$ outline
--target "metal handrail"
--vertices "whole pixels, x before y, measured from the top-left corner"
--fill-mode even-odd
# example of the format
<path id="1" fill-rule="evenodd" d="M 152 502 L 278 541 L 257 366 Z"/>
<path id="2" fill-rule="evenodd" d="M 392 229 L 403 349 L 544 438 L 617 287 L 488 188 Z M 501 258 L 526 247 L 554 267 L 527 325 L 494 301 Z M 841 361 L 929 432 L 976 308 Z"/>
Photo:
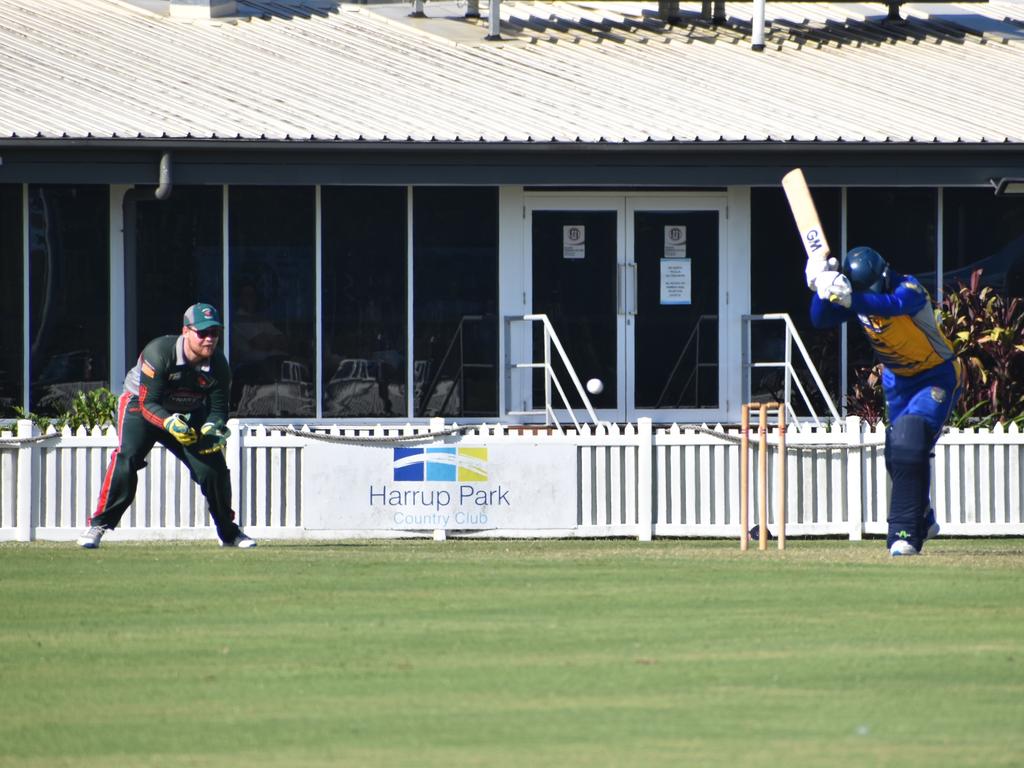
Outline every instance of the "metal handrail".
<path id="1" fill-rule="evenodd" d="M 752 399 L 750 369 L 755 368 L 783 368 L 785 372 L 784 393 L 784 403 L 790 404 L 792 396 L 792 386 L 795 385 L 816 426 L 821 426 L 821 421 L 793 365 L 792 354 L 792 347 L 794 343 L 833 419 L 838 421 L 841 417 L 816 368 L 810 357 L 799 333 L 788 313 L 768 313 L 756 315 L 743 315 L 743 386 L 744 402 L 748 402 Z M 753 321 L 783 321 L 786 331 L 784 361 L 753 363 L 751 357 L 750 327 Z M 799 421 L 792 408 L 787 408 L 787 416 L 799 425 Z"/>
<path id="2" fill-rule="evenodd" d="M 552 403 L 552 385 L 556 391 L 576 430 L 580 432 L 581 426 L 574 409 L 570 404 L 564 388 L 555 373 L 552 364 L 552 347 L 557 354 L 570 378 L 572 384 L 580 398 L 591 421 L 596 428 L 601 423 L 598 419 L 587 393 L 573 367 L 547 315 L 542 313 L 537 313 L 518 316 L 506 316 L 505 320 L 507 328 L 514 322 L 541 323 L 543 331 L 543 362 L 509 363 L 509 377 L 512 369 L 544 369 L 544 393 L 545 401 L 543 411 L 508 411 L 508 415 L 517 415 L 544 414 L 546 426 L 554 425 L 560 433 L 564 431 Z"/>
<path id="3" fill-rule="evenodd" d="M 661 407 L 673 379 L 691 345 L 696 341 L 696 363 L 692 368 L 689 376 L 681 389 L 680 393 L 685 393 L 690 384 L 697 375 L 701 367 L 717 367 L 717 363 L 700 363 L 700 331 L 702 323 L 706 320 L 718 320 L 718 315 L 701 315 L 698 319 L 678 356 L 655 405 L 656 409 Z M 700 378 L 696 381 L 695 402 L 699 404 L 699 388 Z M 682 394 L 680 394 L 680 398 L 674 403 L 677 408 L 680 404 Z"/>
<path id="4" fill-rule="evenodd" d="M 464 315 L 460 319 L 456 328 L 429 384 L 423 391 L 421 398 L 421 407 L 425 409 L 432 395 L 439 383 L 446 366 L 453 353 L 457 348 L 459 363 L 459 370 L 452 387 L 448 392 L 438 409 L 438 413 L 443 414 L 448 406 L 453 395 L 458 387 L 460 396 L 460 402 L 464 404 L 464 372 L 467 367 L 494 367 L 489 364 L 469 364 L 465 362 L 465 352 L 463 344 L 463 335 L 464 327 L 467 322 L 478 322 L 489 319 L 483 315 Z"/>

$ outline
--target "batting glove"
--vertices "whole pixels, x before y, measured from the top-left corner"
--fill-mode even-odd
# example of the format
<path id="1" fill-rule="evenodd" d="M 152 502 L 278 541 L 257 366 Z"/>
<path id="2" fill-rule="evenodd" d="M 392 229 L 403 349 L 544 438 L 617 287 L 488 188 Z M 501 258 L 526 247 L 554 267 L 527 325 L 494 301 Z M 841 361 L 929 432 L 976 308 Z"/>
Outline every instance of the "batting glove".
<path id="1" fill-rule="evenodd" d="M 816 291 L 818 282 L 822 274 L 833 272 L 838 270 L 838 261 L 833 257 L 826 259 L 808 259 L 805 268 L 805 275 L 808 287 L 811 291 Z"/>
<path id="2" fill-rule="evenodd" d="M 832 284 L 839 278 L 844 277 L 839 271 L 825 270 L 820 273 L 816 278 L 815 283 L 815 290 L 819 298 L 826 301 L 829 299 Z"/>
<path id="3" fill-rule="evenodd" d="M 227 438 L 230 436 L 230 431 L 226 426 L 219 422 L 207 422 L 202 425 L 200 432 L 201 436 L 209 440 L 209 444 L 198 452 L 202 454 L 209 454 L 224 450 Z"/>
<path id="4" fill-rule="evenodd" d="M 835 303 L 846 308 L 851 307 L 852 287 L 848 279 L 845 275 L 839 275 L 829 287 L 829 292 L 828 299 L 831 303 Z"/>
<path id="5" fill-rule="evenodd" d="M 194 444 L 199 439 L 195 431 L 191 428 L 183 415 L 175 413 L 163 421 L 163 426 L 178 442 L 184 446 L 189 446 Z"/>

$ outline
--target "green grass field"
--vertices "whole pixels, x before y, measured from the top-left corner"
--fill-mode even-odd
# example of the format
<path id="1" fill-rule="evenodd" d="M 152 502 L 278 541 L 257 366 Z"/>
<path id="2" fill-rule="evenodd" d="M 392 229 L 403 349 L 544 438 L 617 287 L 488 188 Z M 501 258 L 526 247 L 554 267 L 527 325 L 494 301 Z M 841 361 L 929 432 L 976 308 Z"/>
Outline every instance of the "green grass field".
<path id="1" fill-rule="evenodd" d="M 53 543 L 0 544 L 0 766 L 553 766 L 1020 766 L 1024 760 L 1024 540 L 939 540 L 920 558 L 889 559 L 881 542 L 791 541 L 788 551 L 739 554 L 734 541 L 458 541 L 265 543 L 254 551 L 222 550 L 213 544 L 106 544 L 95 552 Z"/>

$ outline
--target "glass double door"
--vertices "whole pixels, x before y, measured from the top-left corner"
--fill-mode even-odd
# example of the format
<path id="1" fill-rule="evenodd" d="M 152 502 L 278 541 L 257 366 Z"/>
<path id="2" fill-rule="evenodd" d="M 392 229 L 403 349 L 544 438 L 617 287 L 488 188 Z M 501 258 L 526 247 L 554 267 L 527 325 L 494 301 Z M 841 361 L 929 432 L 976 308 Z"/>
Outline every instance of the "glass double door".
<path id="1" fill-rule="evenodd" d="M 713 197 L 541 196 L 527 199 L 528 264 L 533 312 L 547 314 L 580 381 L 600 379 L 604 390 L 588 396 L 600 419 L 629 422 L 646 415 L 659 422 L 713 419 L 719 413 L 722 394 L 719 358 L 720 255 L 724 239 L 725 200 Z M 536 408 L 544 401 L 544 376 L 538 371 L 534 376 L 532 397 Z M 552 366 L 568 392 L 571 387 L 563 365 L 556 359 Z M 568 397 L 581 418 L 587 417 L 581 400 L 573 391 Z M 543 343 L 539 328 L 534 328 L 533 349 Z"/>

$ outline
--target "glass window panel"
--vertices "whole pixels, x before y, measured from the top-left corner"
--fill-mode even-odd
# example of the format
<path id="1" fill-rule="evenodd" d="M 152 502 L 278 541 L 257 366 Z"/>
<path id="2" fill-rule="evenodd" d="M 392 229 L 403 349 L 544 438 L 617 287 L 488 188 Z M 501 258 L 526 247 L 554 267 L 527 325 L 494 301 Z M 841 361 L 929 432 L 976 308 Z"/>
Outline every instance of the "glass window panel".
<path id="1" fill-rule="evenodd" d="M 616 210 L 596 210 L 538 210 L 533 212 L 530 233 L 532 240 L 532 311 L 547 315 L 577 375 L 584 381 L 592 377 L 604 381 L 604 391 L 589 397 L 594 408 L 615 408 L 618 400 L 617 374 L 618 348 L 616 305 L 617 298 L 618 214 Z M 584 407 L 559 356 L 555 353 L 551 362 L 553 375 L 565 388 L 565 393 L 573 409 Z M 582 234 L 582 258 L 565 258 L 565 232 L 567 228 Z M 545 375 L 542 369 L 533 369 L 533 404 L 536 409 L 545 403 Z M 544 331 L 540 323 L 531 324 L 534 360 L 542 360 Z M 552 402 L 561 407 L 563 403 L 557 392 L 551 392 Z"/>
<path id="2" fill-rule="evenodd" d="M 809 310 L 810 296 L 805 279 L 806 253 L 783 191 L 779 188 L 756 188 L 752 190 L 751 291 L 752 313 L 759 314 L 785 312 L 790 315 L 835 404 L 839 406 L 839 345 L 836 330 L 815 330 L 810 321 Z M 778 362 L 785 359 L 785 328 L 779 321 L 759 321 L 751 324 L 751 351 L 753 362 Z M 814 188 L 812 194 L 833 255 L 841 259 L 841 191 L 836 188 Z M 752 394 L 755 399 L 783 399 L 784 371 L 778 368 L 764 367 L 750 370 Z M 825 403 L 817 394 L 800 355 L 794 350 L 793 362 L 818 414 L 828 413 Z M 801 415 L 809 415 L 801 397 L 797 396 L 790 405 Z"/>
<path id="3" fill-rule="evenodd" d="M 0 419 L 14 417 L 12 406 L 23 406 L 23 320 L 22 191 L 21 185 L 0 185 L 0 273 L 3 277 L 0 281 Z"/>
<path id="4" fill-rule="evenodd" d="M 183 310 L 199 300 L 223 310 L 222 188 L 213 186 L 176 186 L 171 197 L 163 201 L 154 199 L 151 193 L 135 199 L 134 204 L 125 208 L 135 212 L 134 279 L 127 283 L 134 288 L 134 317 L 126 317 L 127 337 L 126 360 L 130 368 L 140 351 L 152 338 L 181 331 Z"/>
<path id="5" fill-rule="evenodd" d="M 989 188 L 949 189 L 943 192 L 943 284 L 950 287 L 955 286 L 957 281 L 968 282 L 973 271 L 979 268 L 983 270 L 981 282 L 1009 296 L 1024 297 L 1024 196 L 995 196 Z"/>
<path id="6" fill-rule="evenodd" d="M 109 190 L 107 186 L 33 186 L 29 190 L 30 308 L 30 409 L 40 414 L 55 415 L 65 411 L 76 393 L 109 386 Z"/>
<path id="7" fill-rule="evenodd" d="M 934 297 L 936 284 L 935 276 L 937 261 L 937 190 L 933 188 L 850 188 L 847 192 L 848 247 L 868 246 L 879 252 L 898 273 L 915 275 Z"/>
<path id="8" fill-rule="evenodd" d="M 415 416 L 497 416 L 498 407 L 498 300 L 498 192 L 496 188 L 444 187 L 414 189 L 414 338 Z"/>
<path id="9" fill-rule="evenodd" d="M 228 332 L 233 379 L 232 414 L 241 417 L 276 417 L 315 416 L 315 192 L 313 187 L 231 187 L 229 194 L 230 266 L 230 314 Z"/>
<path id="10" fill-rule="evenodd" d="M 324 417 L 407 416 L 407 191 L 405 187 L 324 187 L 321 194 L 322 213 L 323 359 L 324 385 L 322 412 Z"/>
<path id="11" fill-rule="evenodd" d="M 634 212 L 633 229 L 637 311 L 634 321 L 635 363 L 634 402 L 638 408 L 717 408 L 719 404 L 719 213 L 715 211 L 641 211 Z M 662 303 L 662 265 L 669 266 L 683 254 L 690 268 L 691 295 L 687 304 Z M 668 232 L 686 244 L 673 253 L 665 246 Z"/>

